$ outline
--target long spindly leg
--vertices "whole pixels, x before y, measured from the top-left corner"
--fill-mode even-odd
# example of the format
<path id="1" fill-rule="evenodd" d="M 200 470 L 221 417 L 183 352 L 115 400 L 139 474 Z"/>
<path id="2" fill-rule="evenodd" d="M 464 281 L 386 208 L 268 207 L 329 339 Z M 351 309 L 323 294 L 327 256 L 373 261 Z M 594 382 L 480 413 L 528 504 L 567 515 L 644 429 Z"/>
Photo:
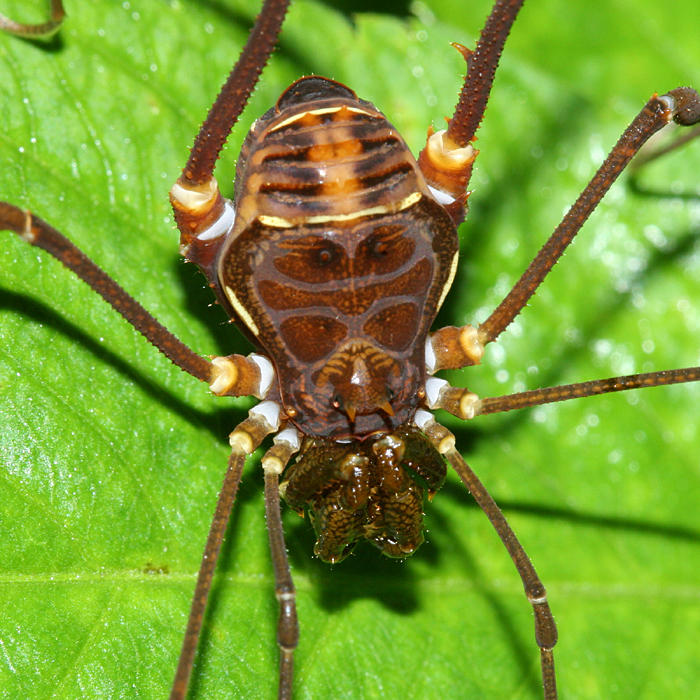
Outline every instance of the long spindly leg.
<path id="1" fill-rule="evenodd" d="M 208 383 L 212 391 L 219 395 L 254 395 L 262 398 L 269 387 L 270 381 L 268 367 L 269 361 L 257 355 L 246 357 L 235 355 L 211 361 L 197 354 L 176 337 L 161 324 L 106 273 L 68 239 L 46 222 L 32 213 L 5 202 L 0 202 L 0 229 L 13 231 L 29 244 L 41 248 L 51 254 L 99 294 L 138 331 L 176 365 L 196 378 Z"/>
<path id="2" fill-rule="evenodd" d="M 498 0 L 494 5 L 481 33 L 475 51 L 466 53 L 467 67 L 467 75 L 454 113 L 448 124 L 447 137 L 458 146 L 463 147 L 469 144 L 473 139 L 484 114 L 499 61 L 505 42 L 524 0 Z"/>
<path id="3" fill-rule="evenodd" d="M 474 402 L 474 415 L 495 413 L 556 402 L 639 388 L 645 388 L 690 382 L 700 381 L 700 367 L 691 367 L 683 369 L 660 371 L 602 379 L 522 392 L 498 397 L 487 397 Z"/>
<path id="4" fill-rule="evenodd" d="M 223 538 L 239 485 L 245 460 L 246 453 L 235 443 L 229 458 L 228 468 L 220 491 L 205 547 L 202 563 L 199 571 L 183 644 L 173 685 L 170 696 L 171 700 L 183 699 L 186 695 L 194 658 L 198 644 L 204 614 L 215 567 Z"/>
<path id="5" fill-rule="evenodd" d="M 245 46 L 239 58 L 211 108 L 196 138 L 188 160 L 181 175 L 171 190 L 171 199 L 177 224 L 180 230 L 182 250 L 186 250 L 195 235 L 222 218 L 224 211 L 224 202 L 213 174 L 216 161 L 229 133 L 241 114 L 276 43 L 290 0 L 265 0 L 262 8 Z"/>
<path id="6" fill-rule="evenodd" d="M 616 179 L 646 141 L 672 120 L 685 127 L 700 122 L 700 97 L 694 89 L 685 87 L 673 90 L 662 96 L 655 95 L 651 98 L 625 131 L 599 169 L 513 288 L 490 316 L 476 328 L 466 326 L 461 328 L 447 327 L 436 331 L 431 337 L 428 350 L 430 372 L 463 367 L 479 363 L 486 344 L 495 341 L 527 303 Z"/>
<path id="7" fill-rule="evenodd" d="M 607 378 L 538 389 L 495 397 L 480 398 L 465 388 L 451 386 L 446 380 L 430 377 L 426 383 L 425 406 L 430 409 L 443 409 L 463 420 L 471 419 L 478 415 L 497 413 L 572 399 L 576 399 L 634 389 L 700 381 L 700 367 L 691 367 L 673 370 L 666 370 Z"/>
<path id="8" fill-rule="evenodd" d="M 46 39 L 51 37 L 57 32 L 61 25 L 65 16 L 65 12 L 62 4 L 62 0 L 50 0 L 50 17 L 48 21 L 36 24 L 30 24 L 20 23 L 0 14 L 0 30 L 25 38 L 34 39 Z"/>
<path id="9" fill-rule="evenodd" d="M 278 696 L 280 700 L 291 700 L 293 687 L 293 655 L 298 643 L 299 631 L 296 603 L 296 593 L 291 574 L 285 545 L 280 506 L 279 476 L 283 471 L 292 455 L 298 451 L 300 444 L 299 435 L 293 427 L 279 433 L 274 439 L 274 444 L 262 459 L 265 483 L 265 506 L 268 535 L 275 580 L 275 592 L 280 608 L 277 632 L 277 640 L 280 652 Z"/>
<path id="10" fill-rule="evenodd" d="M 547 599 L 546 590 L 528 556 L 496 503 L 476 475 L 453 446 L 445 455 L 447 459 L 494 527 L 511 557 L 521 578 L 527 598 L 533 609 L 535 624 L 535 638 L 540 651 L 541 672 L 545 700 L 557 699 L 556 679 L 553 654 L 553 648 L 557 641 L 557 629 Z"/>
<path id="11" fill-rule="evenodd" d="M 40 218 L 27 211 L 5 202 L 0 202 L 0 229 L 13 231 L 29 244 L 44 249 L 72 271 L 116 309 L 122 316 L 175 364 L 195 377 L 209 383 L 212 379 L 212 362 L 195 353 L 165 328 L 148 312 L 87 256 L 62 234 Z"/>
<path id="12" fill-rule="evenodd" d="M 557 641 L 557 629 L 546 596 L 546 591 L 529 558 L 503 514 L 485 487 L 455 448 L 455 438 L 447 429 L 437 423 L 429 412 L 420 411 L 416 416 L 416 423 L 450 464 L 456 472 L 479 506 L 490 521 L 511 557 L 523 584 L 526 596 L 533 609 L 535 624 L 535 638 L 540 651 L 541 671 L 545 700 L 555 700 L 557 696 L 553 649 Z"/>
<path id="13" fill-rule="evenodd" d="M 517 283 L 493 313 L 478 328 L 479 339 L 484 344 L 494 341 L 526 304 L 540 284 L 622 171 L 645 142 L 654 134 L 673 120 L 682 125 L 688 126 L 700 121 L 700 97 L 696 91 L 690 88 L 678 88 L 660 97 L 655 95 L 651 98 L 625 131 L 592 179 Z"/>
<path id="14" fill-rule="evenodd" d="M 228 468 L 218 500 L 204 551 L 190 610 L 186 631 L 170 696 L 171 700 L 184 700 L 186 695 L 212 581 L 222 543 L 240 480 L 245 458 L 255 450 L 265 436 L 279 429 L 279 406 L 267 400 L 250 409 L 249 416 L 230 435 L 229 439 L 232 450 Z"/>
<path id="15" fill-rule="evenodd" d="M 546 598 L 545 591 L 531 563 L 498 507 L 481 482 L 454 447 L 454 436 L 434 421 L 431 414 L 418 412 L 416 422 L 450 463 L 494 526 L 516 565 L 535 615 L 535 635 L 540 648 L 544 698 L 557 698 L 552 648 L 556 642 L 557 632 Z M 467 390 L 451 386 L 443 380 L 430 378 L 426 386 L 426 406 L 431 409 L 442 408 L 463 419 L 468 419 L 480 415 L 502 412 L 549 403 L 613 392 L 696 381 L 700 381 L 700 366 L 682 369 L 655 372 L 604 379 L 481 399 Z"/>
<path id="16" fill-rule="evenodd" d="M 250 395 L 264 396 L 270 383 L 268 360 L 254 354 L 248 358 L 236 355 L 209 361 L 197 355 L 160 324 L 137 302 L 65 237 L 41 219 L 10 204 L 0 202 L 0 229 L 12 230 L 28 242 L 49 252 L 95 290 L 129 322 L 174 363 L 197 378 L 210 383 L 211 390 L 220 395 Z M 279 428 L 279 408 L 271 402 L 264 402 L 250 410 L 250 417 L 235 429 L 230 437 L 232 452 L 226 477 L 218 500 L 215 514 L 205 548 L 171 697 L 177 699 L 185 698 L 212 578 L 221 544 L 236 493 L 246 455 L 251 454 L 265 436 Z"/>

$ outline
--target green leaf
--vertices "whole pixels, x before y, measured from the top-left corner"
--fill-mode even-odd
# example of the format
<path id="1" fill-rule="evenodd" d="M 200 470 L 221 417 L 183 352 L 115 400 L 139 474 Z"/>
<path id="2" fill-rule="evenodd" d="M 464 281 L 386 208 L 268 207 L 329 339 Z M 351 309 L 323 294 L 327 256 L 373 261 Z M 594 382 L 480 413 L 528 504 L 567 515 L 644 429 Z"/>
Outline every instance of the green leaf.
<path id="1" fill-rule="evenodd" d="M 4 232 L 0 250 L 0 682 L 3 698 L 165 697 L 173 677 L 199 561 L 227 458 L 226 435 L 245 414 L 248 400 L 221 400 L 171 365 L 103 302 L 55 261 Z M 562 693 L 565 697 L 648 698 L 693 696 L 700 674 L 694 642 L 700 622 L 697 386 L 689 385 L 602 397 L 480 419 L 464 427 L 447 418 L 467 458 L 503 508 L 546 584 L 561 636 L 555 654 Z M 55 42 L 43 46 L 0 34 L 0 197 L 31 209 L 64 232 L 184 341 L 204 355 L 250 350 L 211 302 L 201 275 L 180 261 L 166 193 L 184 163 L 195 133 L 246 36 L 258 6 L 246 0 L 215 2 L 68 3 L 68 19 Z M 461 230 L 463 262 L 440 323 L 481 322 L 506 293 L 650 93 L 699 81 L 698 2 L 528 0 L 509 40 L 483 126 L 469 218 Z M 313 560 L 311 527 L 292 513 L 284 513 L 302 626 L 295 681 L 297 697 L 537 698 L 540 680 L 531 613 L 512 563 L 488 523 L 453 476 L 427 509 L 428 541 L 409 562 L 388 561 L 368 546 L 334 568 Z M 451 376 L 484 396 L 630 372 L 700 365 L 697 340 L 700 323 L 700 205 L 697 193 L 700 142 L 642 171 L 640 194 L 622 177 L 522 315 L 487 354 L 483 365 Z M 319 72 L 344 82 L 382 109 L 417 151 L 431 120 L 438 127 L 454 105 L 464 67 L 450 40 L 472 45 L 489 9 L 488 0 L 415 2 L 406 16 L 378 14 L 396 5 L 377 1 L 374 14 L 343 15 L 328 3 L 295 2 L 276 53 L 228 147 L 217 176 L 230 194 L 237 151 L 249 125 L 299 75 Z M 225 545 L 193 677 L 191 698 L 274 697 L 276 684 L 276 606 L 266 540 L 259 467 L 250 460 Z M 5 0 L 0 11 L 28 22 L 41 18 L 45 5 Z"/>

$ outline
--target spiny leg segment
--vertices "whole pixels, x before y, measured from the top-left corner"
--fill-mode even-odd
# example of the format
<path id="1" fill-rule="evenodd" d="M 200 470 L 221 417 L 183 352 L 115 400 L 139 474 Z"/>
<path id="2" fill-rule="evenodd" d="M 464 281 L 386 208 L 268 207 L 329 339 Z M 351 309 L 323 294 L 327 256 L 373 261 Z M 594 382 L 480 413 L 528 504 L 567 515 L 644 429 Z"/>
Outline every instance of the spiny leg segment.
<path id="1" fill-rule="evenodd" d="M 700 366 L 674 370 L 659 371 L 602 379 L 516 393 L 504 396 L 479 399 L 473 415 L 480 415 L 503 412 L 511 410 L 562 401 L 633 389 L 700 381 Z"/>
<path id="2" fill-rule="evenodd" d="M 478 153 L 472 146 L 476 131 L 484 114 L 503 47 L 524 0 L 497 0 L 493 7 L 480 36 L 474 52 L 459 44 L 454 44 L 467 61 L 467 72 L 457 105 L 446 130 L 435 132 L 430 128 L 426 145 L 419 155 L 418 162 L 429 187 L 457 224 L 463 221 L 466 213 L 467 189 L 474 161 Z"/>
<path id="3" fill-rule="evenodd" d="M 479 337 L 484 344 L 494 341 L 526 304 L 619 175 L 646 141 L 654 134 L 673 120 L 682 125 L 690 125 L 700 120 L 700 98 L 695 90 L 688 88 L 677 88 L 662 96 L 654 95 L 630 124 L 592 179 L 517 283 L 489 318 L 479 326 Z"/>
<path id="4" fill-rule="evenodd" d="M 620 174 L 647 140 L 672 120 L 685 127 L 700 122 L 700 96 L 693 88 L 677 88 L 662 96 L 653 95 L 631 123 L 589 183 L 513 288 L 490 316 L 475 329 L 471 326 L 442 328 L 431 335 L 430 351 L 436 359 L 429 371 L 436 372 L 442 369 L 456 369 L 479 363 L 486 344 L 495 341 L 524 307 Z"/>
<path id="5" fill-rule="evenodd" d="M 290 0 L 266 0 L 240 56 L 207 116 L 196 138 L 188 160 L 180 177 L 171 190 L 171 197 L 175 218 L 181 233 L 181 243 L 184 251 L 195 235 L 220 220 L 225 211 L 225 204 L 213 175 L 216 162 L 225 142 L 243 110 L 276 43 Z"/>
<path id="6" fill-rule="evenodd" d="M 235 355 L 209 360 L 197 354 L 169 331 L 115 281 L 67 238 L 40 217 L 6 202 L 0 201 L 0 230 L 12 231 L 29 244 L 47 251 L 92 288 L 174 364 L 194 377 L 209 384 L 213 394 L 230 396 L 245 396 L 250 395 L 263 398 L 269 386 L 267 360 L 255 354 L 248 356 Z"/>
<path id="7" fill-rule="evenodd" d="M 485 109 L 502 49 L 511 27 L 522 4 L 522 0 L 499 0 L 493 8 L 480 37 L 474 52 L 458 47 L 467 60 L 467 76 L 454 114 L 445 132 L 429 133 L 428 142 L 419 157 L 419 164 L 430 186 L 458 224 L 466 212 L 467 187 L 476 153 L 471 144 Z M 556 626 L 546 598 L 545 589 L 532 564 L 497 505 L 486 489 L 456 450 L 454 436 L 434 421 L 431 414 L 419 411 L 416 417 L 416 423 L 447 459 L 494 527 L 514 562 L 535 616 L 535 637 L 540 650 L 542 679 L 545 700 L 554 700 L 557 696 L 553 651 L 557 638 Z M 426 345 L 427 370 L 432 373 L 449 365 L 465 366 L 479 363 L 485 343 L 481 331 L 468 326 L 463 328 L 445 328 L 432 335 Z M 473 417 L 480 407 L 479 399 L 467 390 L 453 387 L 443 380 L 432 378 L 426 382 L 426 405 L 430 408 L 443 408 L 465 419 Z"/>

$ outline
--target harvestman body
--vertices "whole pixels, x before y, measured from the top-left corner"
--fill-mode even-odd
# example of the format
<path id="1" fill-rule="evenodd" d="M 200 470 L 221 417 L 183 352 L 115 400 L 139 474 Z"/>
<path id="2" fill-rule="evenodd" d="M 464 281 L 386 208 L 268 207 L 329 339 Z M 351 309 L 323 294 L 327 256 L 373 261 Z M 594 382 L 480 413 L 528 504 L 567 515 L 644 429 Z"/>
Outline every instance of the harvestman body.
<path id="1" fill-rule="evenodd" d="M 458 250 L 456 227 L 465 216 L 468 182 L 477 152 L 473 146 L 502 48 L 522 1 L 496 2 L 474 53 L 460 46 L 469 70 L 455 113 L 444 131 L 431 132 L 417 162 L 382 113 L 342 84 L 316 76 L 297 80 L 252 127 L 238 159 L 234 201 L 223 199 L 213 175 L 214 164 L 276 42 L 289 2 L 267 0 L 240 58 L 199 133 L 184 171 L 170 192 L 183 255 L 201 268 L 221 304 L 260 350 L 256 354 L 203 359 L 181 343 L 48 223 L 10 204 L 0 202 L 0 225 L 55 256 L 95 289 L 168 358 L 222 396 L 253 395 L 262 400 L 230 435 L 232 454 L 203 559 L 172 695 L 181 699 L 186 693 L 216 561 L 245 460 L 269 434 L 274 442 L 263 458 L 266 512 L 279 603 L 280 697 L 292 696 L 293 654 L 299 636 L 294 592 L 280 520 L 280 493 L 300 513 L 308 512 L 318 536 L 315 553 L 329 563 L 342 560 L 360 539 L 367 539 L 389 556 L 407 557 L 423 542 L 422 504 L 440 488 L 448 461 L 491 521 L 513 559 L 534 612 L 545 698 L 557 697 L 552 650 L 558 637 L 542 583 L 497 506 L 457 451 L 453 435 L 435 421 L 431 411 L 442 408 L 462 418 L 600 393 L 700 379 L 700 367 L 635 375 L 484 399 L 433 376 L 439 370 L 479 364 L 485 346 L 497 338 L 524 306 L 612 183 L 646 140 L 671 120 L 687 125 L 700 121 L 700 98 L 690 87 L 651 97 L 518 283 L 484 324 L 429 330 L 455 276 Z M 38 28 L 5 23 L 5 28 L 24 34 L 54 32 L 63 17 L 60 2 L 54 2 L 51 22 Z"/>

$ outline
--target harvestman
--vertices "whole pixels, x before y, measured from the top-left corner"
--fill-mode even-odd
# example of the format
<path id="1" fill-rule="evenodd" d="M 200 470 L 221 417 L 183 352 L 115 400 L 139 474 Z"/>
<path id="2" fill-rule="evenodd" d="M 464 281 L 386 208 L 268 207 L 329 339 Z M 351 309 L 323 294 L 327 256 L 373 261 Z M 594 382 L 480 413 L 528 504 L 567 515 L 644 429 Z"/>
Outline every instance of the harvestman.
<path id="1" fill-rule="evenodd" d="M 408 556 L 421 544 L 421 506 L 426 489 L 431 496 L 445 477 L 440 454 L 452 466 L 494 526 L 513 559 L 534 612 L 536 639 L 540 649 L 545 698 L 557 697 L 552 650 L 558 637 L 542 582 L 495 503 L 457 451 L 453 435 L 435 421 L 430 411 L 443 408 L 461 419 L 593 394 L 700 380 L 700 367 L 625 376 L 484 399 L 432 376 L 438 371 L 479 364 L 484 350 L 518 315 L 615 179 L 649 137 L 672 120 L 684 126 L 700 121 L 700 99 L 692 88 L 678 88 L 648 101 L 526 272 L 490 317 L 477 327 L 445 327 L 428 335 L 429 328 L 451 285 L 456 268 L 456 228 L 466 214 L 467 187 L 477 152 L 471 145 L 482 117 L 503 45 L 523 0 L 497 1 L 474 52 L 459 46 L 469 70 L 457 108 L 445 131 L 431 132 L 416 165 L 381 113 L 340 84 L 316 77 L 296 81 L 254 126 L 239 161 L 235 207 L 220 194 L 212 172 L 219 154 L 278 38 L 288 1 L 267 0 L 238 62 L 202 127 L 183 172 L 170 194 L 181 237 L 181 252 L 200 266 L 221 303 L 263 353 L 203 359 L 181 343 L 55 229 L 31 213 L 0 202 L 0 224 L 31 244 L 45 249 L 88 283 L 167 357 L 222 396 L 254 395 L 262 401 L 230 435 L 232 454 L 204 555 L 172 696 L 185 696 L 216 561 L 246 457 L 269 435 L 276 435 L 263 460 L 266 511 L 279 604 L 280 697 L 291 696 L 294 652 L 298 638 L 294 587 L 288 565 L 280 516 L 279 491 L 297 510 L 309 509 L 319 537 L 315 552 L 326 561 L 341 561 L 359 539 L 367 538 L 391 556 Z M 53 2 L 51 22 L 34 27 L 4 23 L 7 30 L 26 35 L 51 33 L 61 25 L 61 2 Z"/>

